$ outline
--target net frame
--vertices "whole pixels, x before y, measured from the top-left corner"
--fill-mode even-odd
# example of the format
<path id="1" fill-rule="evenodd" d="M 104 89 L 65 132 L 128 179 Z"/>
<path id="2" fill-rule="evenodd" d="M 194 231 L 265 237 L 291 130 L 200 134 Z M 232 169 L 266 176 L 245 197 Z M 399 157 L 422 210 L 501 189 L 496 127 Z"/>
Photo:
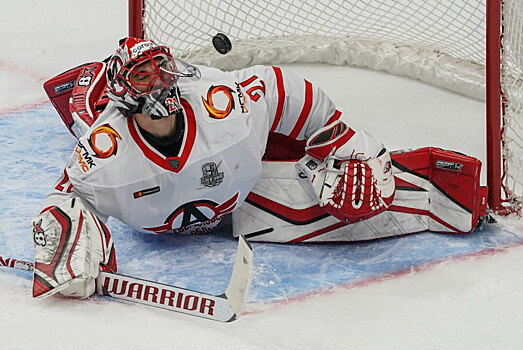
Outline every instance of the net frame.
<path id="1" fill-rule="evenodd" d="M 521 129 L 523 113 L 522 37 L 517 28 L 522 28 L 523 0 L 471 0 L 442 0 L 435 2 L 412 0 L 399 7 L 397 1 L 380 0 L 338 1 L 300 1 L 297 8 L 288 0 L 251 2 L 210 0 L 193 2 L 184 0 L 169 3 L 157 0 L 129 0 L 129 34 L 154 40 L 159 43 L 178 49 L 177 56 L 191 63 L 209 65 L 225 70 L 238 69 L 256 64 L 277 64 L 297 62 L 318 62 L 358 66 L 419 79 L 430 84 L 486 101 L 487 131 L 487 184 L 489 188 L 489 207 L 499 211 L 512 208 L 523 199 L 523 187 L 521 137 L 517 131 Z M 335 18 L 341 24 L 344 19 L 334 17 L 349 5 L 350 10 L 371 22 L 381 21 L 376 30 L 366 29 L 363 35 L 352 27 L 345 35 L 322 28 L 328 24 L 325 18 Z M 398 22 L 397 16 L 404 22 L 406 17 L 414 27 L 431 26 L 442 32 L 429 34 L 422 30 L 415 41 L 399 36 L 394 32 Z M 210 45 L 210 38 L 218 32 L 228 33 L 233 39 L 233 51 L 225 55 L 218 54 Z M 309 22 L 303 14 L 317 11 L 310 3 L 318 3 L 328 15 L 315 18 L 316 22 Z M 465 17 L 465 22 L 448 22 L 443 25 L 433 18 L 434 14 Z M 251 14 L 257 8 L 265 8 L 258 22 L 263 23 L 262 28 L 249 28 L 248 24 L 253 22 Z M 472 50 L 451 48 L 454 44 L 458 45 L 461 39 L 478 46 Z M 453 39 L 456 43 L 441 45 L 444 37 L 458 31 L 461 36 Z M 169 28 L 174 22 L 178 27 L 191 28 L 190 32 L 183 30 L 173 33 Z M 162 18 L 154 17 L 154 11 L 162 12 Z M 260 36 L 263 30 L 272 35 Z M 512 150 L 518 148 L 519 153 Z"/>

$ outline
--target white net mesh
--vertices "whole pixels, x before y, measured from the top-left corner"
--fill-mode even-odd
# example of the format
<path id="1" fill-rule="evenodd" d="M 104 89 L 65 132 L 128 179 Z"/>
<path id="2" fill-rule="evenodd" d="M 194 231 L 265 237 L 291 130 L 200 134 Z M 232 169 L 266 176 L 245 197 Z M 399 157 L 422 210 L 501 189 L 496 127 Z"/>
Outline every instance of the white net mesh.
<path id="1" fill-rule="evenodd" d="M 521 202 L 523 198 L 523 76 L 523 1 L 508 0 L 503 2 L 503 23 L 501 73 L 504 112 L 502 141 L 503 173 L 502 185 L 507 199 L 514 199 Z"/>
<path id="2" fill-rule="evenodd" d="M 348 1 L 294 1 L 290 0 L 278 1 L 215 1 L 182 1 L 147 0 L 145 21 L 147 34 L 159 41 L 173 46 L 182 52 L 194 51 L 209 45 L 212 35 L 219 31 L 225 33 L 235 40 L 239 40 L 258 37 L 276 37 L 309 35 L 319 37 L 354 36 L 412 44 L 420 44 L 434 48 L 438 48 L 457 57 L 469 59 L 479 62 L 485 63 L 485 6 L 484 1 L 452 1 L 448 0 L 432 1 L 419 0 L 399 1 L 370 0 Z"/>
<path id="3" fill-rule="evenodd" d="M 358 0 L 346 1 L 306 0 L 253 1 L 237 0 L 146 0 L 144 22 L 146 37 L 173 48 L 178 56 L 192 63 L 206 64 L 226 70 L 238 69 L 255 64 L 276 64 L 296 62 L 317 62 L 354 65 L 408 76 L 479 99 L 485 99 L 486 27 L 486 0 Z M 503 186 L 506 198 L 523 198 L 522 148 L 523 94 L 522 52 L 523 0 L 505 0 L 503 22 L 504 28 L 503 85 L 505 108 L 503 143 L 504 171 Z M 231 37 L 234 50 L 222 56 L 212 48 L 211 39 L 219 31 Z"/>

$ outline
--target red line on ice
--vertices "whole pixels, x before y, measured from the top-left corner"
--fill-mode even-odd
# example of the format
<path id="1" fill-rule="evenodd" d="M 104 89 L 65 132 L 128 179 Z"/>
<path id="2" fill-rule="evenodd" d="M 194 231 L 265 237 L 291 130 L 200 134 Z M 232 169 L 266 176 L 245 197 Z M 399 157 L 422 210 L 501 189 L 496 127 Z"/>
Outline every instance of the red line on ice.
<path id="1" fill-rule="evenodd" d="M 316 297 L 329 295 L 343 292 L 347 290 L 364 287 L 370 285 L 383 282 L 395 278 L 411 274 L 432 270 L 437 266 L 447 262 L 456 262 L 493 255 L 501 253 L 507 253 L 508 248 L 523 246 L 523 241 L 504 246 L 492 248 L 482 251 L 454 258 L 436 261 L 412 267 L 402 270 L 390 273 L 386 273 L 382 275 L 360 281 L 350 282 L 319 291 L 315 291 L 307 293 L 294 297 L 279 301 L 271 302 L 264 304 L 256 304 L 246 308 L 242 313 L 243 316 L 253 314 L 259 314 L 286 306 L 292 304 L 308 300 Z"/>
<path id="2" fill-rule="evenodd" d="M 29 70 L 25 67 L 21 65 L 10 63 L 3 60 L 0 60 L 0 69 L 18 73 L 19 73 L 23 74 L 38 81 L 42 82 L 46 81 L 49 77 L 44 77 L 31 70 Z"/>
<path id="3" fill-rule="evenodd" d="M 39 101 L 28 103 L 19 106 L 7 108 L 5 109 L 0 109 L 0 117 L 19 112 L 42 106 L 46 104 L 50 103 L 47 99 Z"/>
<path id="4" fill-rule="evenodd" d="M 10 63 L 4 60 L 0 60 L 0 70 L 18 73 L 22 74 L 32 79 L 42 83 L 46 81 L 49 77 L 44 77 L 37 73 L 33 71 L 29 70 L 25 67 L 21 65 Z M 38 107 L 47 103 L 48 103 L 48 99 L 32 102 L 26 103 L 18 106 L 0 109 L 0 115 L 5 115 L 14 113 L 33 108 Z"/>

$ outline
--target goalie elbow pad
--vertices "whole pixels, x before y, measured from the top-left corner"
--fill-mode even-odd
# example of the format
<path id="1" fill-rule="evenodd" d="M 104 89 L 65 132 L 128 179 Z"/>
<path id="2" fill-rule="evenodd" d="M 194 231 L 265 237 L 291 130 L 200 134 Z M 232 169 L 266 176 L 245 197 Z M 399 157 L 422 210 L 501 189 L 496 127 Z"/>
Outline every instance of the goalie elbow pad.
<path id="1" fill-rule="evenodd" d="M 329 156 L 335 153 L 341 146 L 345 144 L 354 136 L 355 132 L 344 123 L 338 120 L 318 130 L 307 140 L 305 149 L 307 153 L 316 159 L 323 161 Z"/>
<path id="2" fill-rule="evenodd" d="M 93 214 L 86 209 L 80 198 L 72 198 L 57 206 L 51 208 L 32 220 L 32 231 L 35 254 L 35 265 L 33 283 L 33 297 L 38 298 L 50 296 L 58 292 L 66 296 L 81 298 L 86 298 L 94 293 L 95 279 L 98 275 L 102 264 L 109 271 L 116 272 L 116 262 L 113 241 L 109 232 L 103 223 Z"/>
<path id="3" fill-rule="evenodd" d="M 323 162 L 329 157 L 333 157 L 339 160 L 344 160 L 355 159 L 365 161 L 377 157 L 379 152 L 384 148 L 383 144 L 377 140 L 371 135 L 363 131 L 356 131 L 347 126 L 344 122 L 338 120 L 318 130 L 307 140 L 305 149 L 307 154 Z"/>

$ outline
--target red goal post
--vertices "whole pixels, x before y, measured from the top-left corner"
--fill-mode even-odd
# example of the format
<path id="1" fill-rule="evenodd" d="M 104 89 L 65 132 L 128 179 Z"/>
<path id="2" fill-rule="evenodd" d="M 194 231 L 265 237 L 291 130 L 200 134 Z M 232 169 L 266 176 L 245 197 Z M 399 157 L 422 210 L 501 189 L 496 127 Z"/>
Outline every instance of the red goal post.
<path id="1" fill-rule="evenodd" d="M 237 69 L 256 64 L 275 64 L 320 61 L 326 63 L 354 65 L 411 77 L 479 99 L 486 101 L 487 184 L 489 188 L 489 207 L 500 212 L 516 208 L 523 199 L 523 97 L 523 0 L 470 0 L 451 0 L 432 2 L 421 0 L 386 1 L 382 0 L 368 0 L 319 2 L 315 0 L 246 1 L 242 0 L 129 0 L 129 35 L 149 38 L 176 49 L 180 57 L 192 63 L 206 64 L 227 70 Z M 210 46 L 212 36 L 219 32 L 227 33 L 233 41 L 233 50 L 226 55 L 220 55 Z"/>

